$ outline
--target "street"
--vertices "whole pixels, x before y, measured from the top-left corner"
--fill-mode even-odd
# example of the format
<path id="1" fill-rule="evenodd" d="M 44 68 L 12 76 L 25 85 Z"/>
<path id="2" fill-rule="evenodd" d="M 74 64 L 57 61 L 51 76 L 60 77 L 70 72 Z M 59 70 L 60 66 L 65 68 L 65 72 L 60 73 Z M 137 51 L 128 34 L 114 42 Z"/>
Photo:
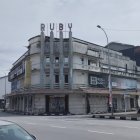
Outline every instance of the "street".
<path id="1" fill-rule="evenodd" d="M 140 139 L 140 133 L 139 135 L 140 129 L 140 121 L 113 120 L 97 119 L 90 118 L 89 116 L 75 115 L 77 116 L 34 116 L 14 115 L 9 113 L 1 112 L 0 113 L 0 120 L 6 120 L 15 122 L 19 124 L 32 134 L 36 136 L 39 140 L 133 140 L 131 139 L 136 140 Z"/>

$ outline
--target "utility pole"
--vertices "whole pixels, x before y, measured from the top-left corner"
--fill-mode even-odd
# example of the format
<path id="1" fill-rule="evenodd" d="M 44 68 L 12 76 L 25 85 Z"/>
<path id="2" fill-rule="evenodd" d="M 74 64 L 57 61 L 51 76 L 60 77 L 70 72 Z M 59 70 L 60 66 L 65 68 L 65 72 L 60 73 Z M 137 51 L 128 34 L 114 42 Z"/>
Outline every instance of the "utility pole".
<path id="1" fill-rule="evenodd" d="M 108 46 L 109 43 L 107 34 L 105 30 L 103 29 L 105 28 L 103 28 L 99 25 L 96 26 L 103 31 L 106 37 L 107 42 L 107 46 L 106 44 L 108 51 L 108 67 L 109 69 L 108 80 L 109 94 L 109 105 L 111 109 L 111 114 L 113 117 L 113 109 L 112 96 L 112 86 L 111 73 L 111 68 L 110 61 L 110 57 L 109 44 Z"/>

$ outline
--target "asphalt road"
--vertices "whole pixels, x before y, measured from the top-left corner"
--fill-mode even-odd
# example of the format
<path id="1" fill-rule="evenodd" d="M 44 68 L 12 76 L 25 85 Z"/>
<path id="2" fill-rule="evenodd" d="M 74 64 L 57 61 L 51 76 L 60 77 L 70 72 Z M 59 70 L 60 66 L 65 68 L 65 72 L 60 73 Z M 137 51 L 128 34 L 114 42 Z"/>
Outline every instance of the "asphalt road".
<path id="1" fill-rule="evenodd" d="M 38 138 L 38 140 L 139 140 L 140 138 L 140 121 L 113 120 L 97 119 L 90 118 L 86 116 L 32 116 L 14 115 L 7 113 L 0 112 L 0 120 L 7 120 L 15 122 L 19 124 L 27 130 Z"/>

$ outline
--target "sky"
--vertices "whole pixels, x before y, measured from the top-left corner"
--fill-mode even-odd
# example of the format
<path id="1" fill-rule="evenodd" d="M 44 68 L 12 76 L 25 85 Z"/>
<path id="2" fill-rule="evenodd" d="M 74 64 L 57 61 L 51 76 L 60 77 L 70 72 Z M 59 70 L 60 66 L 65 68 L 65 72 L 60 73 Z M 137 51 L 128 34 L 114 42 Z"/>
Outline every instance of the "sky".
<path id="1" fill-rule="evenodd" d="M 23 53 L 27 51 L 26 47 L 28 44 L 28 39 L 39 34 L 40 34 L 40 24 L 43 23 L 46 25 L 49 23 L 73 23 L 72 31 L 74 37 L 81 39 L 100 45 L 105 46 L 106 44 L 106 39 L 105 35 L 102 30 L 96 27 L 98 25 L 102 26 L 105 30 L 108 36 L 110 42 L 114 41 L 117 42 L 134 45 L 140 45 L 140 7 L 139 9 L 140 1 L 138 0 L 11 0 L 13 1 L 5 0 L 0 0 L 0 61 L 0 77 L 8 73 L 13 64 Z M 44 32 L 47 34 L 47 31 Z"/>

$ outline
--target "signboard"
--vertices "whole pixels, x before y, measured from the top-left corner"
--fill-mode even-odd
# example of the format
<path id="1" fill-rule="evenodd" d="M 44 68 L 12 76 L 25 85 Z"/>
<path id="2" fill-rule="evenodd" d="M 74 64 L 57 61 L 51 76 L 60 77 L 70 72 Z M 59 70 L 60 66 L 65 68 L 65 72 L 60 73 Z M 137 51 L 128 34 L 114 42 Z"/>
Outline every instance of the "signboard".
<path id="1" fill-rule="evenodd" d="M 106 87 L 106 83 L 108 83 L 104 81 L 106 81 L 105 78 L 94 75 L 90 75 L 89 78 L 89 83 L 91 86 L 102 87 Z"/>
<path id="2" fill-rule="evenodd" d="M 120 89 L 136 89 L 137 87 L 137 81 L 133 79 L 119 78 L 117 77 L 113 77 L 111 78 L 112 82 L 112 87 Z"/>

